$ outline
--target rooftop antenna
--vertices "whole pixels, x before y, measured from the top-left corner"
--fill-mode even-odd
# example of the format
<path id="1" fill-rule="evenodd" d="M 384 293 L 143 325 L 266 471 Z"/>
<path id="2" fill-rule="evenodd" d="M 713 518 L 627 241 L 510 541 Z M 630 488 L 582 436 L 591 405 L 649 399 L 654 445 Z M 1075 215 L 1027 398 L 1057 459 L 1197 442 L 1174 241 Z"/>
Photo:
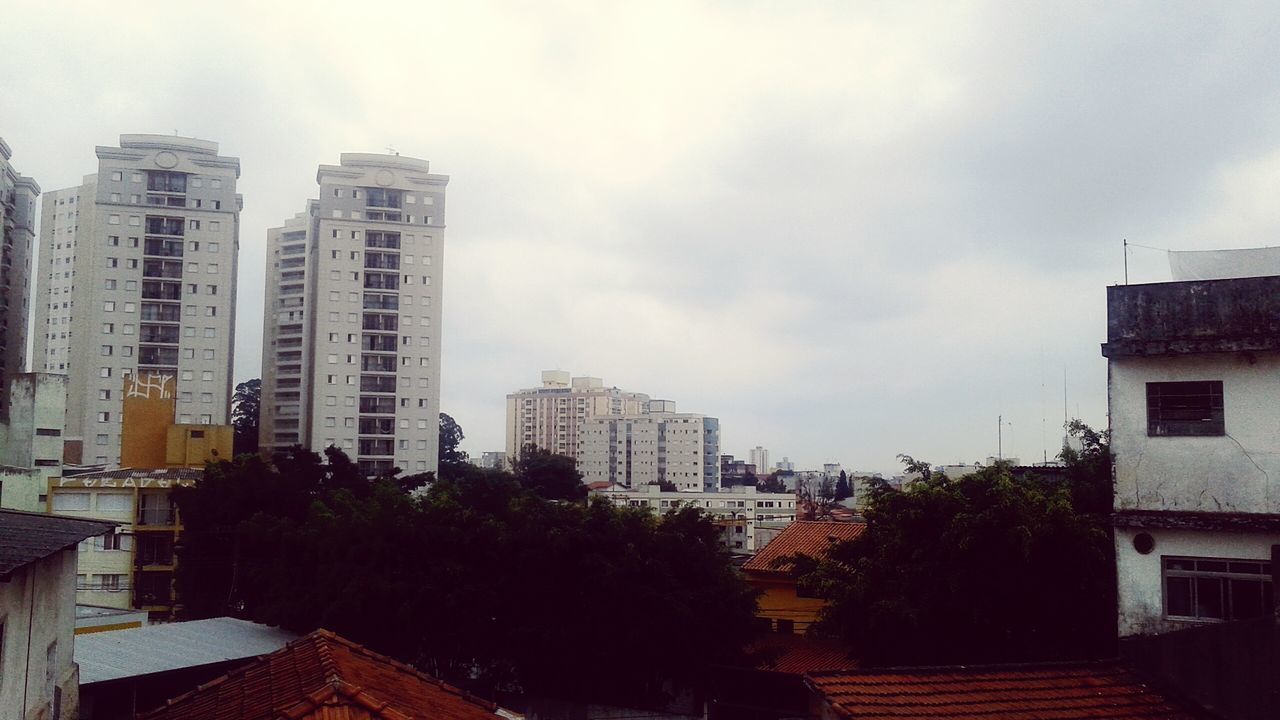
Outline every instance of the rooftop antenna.
<path id="1" fill-rule="evenodd" d="M 1125 285 L 1129 284 L 1128 269 L 1128 262 L 1127 264 L 1128 255 L 1127 246 L 1128 248 L 1127 237 L 1123 241 L 1124 263 L 1124 279 Z"/>
<path id="2" fill-rule="evenodd" d="M 399 156 L 399 152 L 392 147 L 390 146 L 386 146 L 386 150 L 391 154 L 396 155 L 394 156 Z"/>

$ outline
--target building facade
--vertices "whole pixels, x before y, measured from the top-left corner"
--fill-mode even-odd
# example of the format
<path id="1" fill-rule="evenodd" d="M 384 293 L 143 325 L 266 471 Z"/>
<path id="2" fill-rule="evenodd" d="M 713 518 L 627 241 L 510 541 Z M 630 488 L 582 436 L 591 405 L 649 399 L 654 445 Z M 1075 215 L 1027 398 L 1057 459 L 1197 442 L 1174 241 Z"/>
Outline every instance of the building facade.
<path id="1" fill-rule="evenodd" d="M 21 175 L 10 165 L 11 149 L 0 137 L 0 262 L 0 389 L 12 375 L 23 372 L 26 364 L 27 326 L 30 310 L 30 287 L 35 236 L 36 200 L 40 193 L 40 187 L 32 178 Z M 7 398 L 0 395 L 0 420 L 7 410 Z"/>
<path id="2" fill-rule="evenodd" d="M 724 543 L 729 549 L 744 552 L 757 551 L 756 522 L 772 523 L 793 522 L 796 518 L 796 496 L 790 493 L 761 493 L 753 486 L 739 486 L 716 491 L 696 492 L 663 491 L 658 485 L 645 485 L 632 489 L 616 486 L 592 491 L 591 495 L 607 499 L 616 506 L 646 508 L 658 515 L 687 506 L 697 508 L 714 517 L 724 533 Z"/>
<path id="3" fill-rule="evenodd" d="M 73 653 L 76 607 L 77 544 L 111 530 L 111 524 L 0 509 L 0 547 L 6 548 L 0 563 L 0 628 L 4 629 L 0 646 L 0 713 L 8 720 L 71 720 L 78 717 L 78 670 Z"/>
<path id="4" fill-rule="evenodd" d="M 755 466 L 757 474 L 762 475 L 768 475 L 772 470 L 769 460 L 769 453 L 768 449 L 761 446 L 756 446 L 749 451 L 749 459 L 751 464 Z"/>
<path id="5" fill-rule="evenodd" d="M 506 452 L 508 457 L 516 457 L 524 445 L 534 445 L 555 453 L 577 458 L 579 453 L 580 425 L 593 418 L 643 415 L 650 411 L 650 399 L 648 395 L 605 386 L 600 378 L 586 377 L 571 377 L 569 372 L 551 370 L 542 372 L 541 387 L 519 390 L 507 396 Z"/>
<path id="6" fill-rule="evenodd" d="M 720 484 L 719 450 L 720 436 L 718 419 L 696 414 L 663 412 L 619 417 L 596 417 L 580 421 L 577 462 L 585 483 L 605 482 L 631 488 L 652 484 L 671 483 L 680 491 L 714 491 Z"/>
<path id="7" fill-rule="evenodd" d="M 1108 358 L 1110 423 L 1115 485 L 1114 514 L 1118 588 L 1118 632 L 1123 638 L 1269 614 L 1274 606 L 1273 560 L 1280 542 L 1280 388 L 1280 276 L 1108 287 L 1108 334 L 1101 352 Z"/>
<path id="8" fill-rule="evenodd" d="M 229 423 L 234 348 L 240 197 L 236 192 L 239 159 L 219 155 L 217 143 L 197 139 L 154 135 L 121 135 L 119 147 L 98 146 L 98 173 L 86 176 L 82 185 L 46 194 L 42 213 L 33 368 L 68 375 L 68 401 L 65 433 L 67 462 L 112 465 L 120 463 L 121 380 L 126 375 L 154 373 L 170 377 L 182 386 L 177 399 L 178 421 L 219 425 Z"/>
<path id="9" fill-rule="evenodd" d="M 9 410 L 7 421 L 0 424 L 0 507 L 35 512 L 43 511 L 46 504 L 39 499 L 46 493 L 48 479 L 62 474 L 63 440 L 63 426 L 65 419 L 67 379 L 65 375 L 49 373 L 23 373 L 9 377 L 4 392 Z"/>
<path id="10" fill-rule="evenodd" d="M 301 445 L 318 452 L 332 445 L 346 452 L 368 474 L 435 471 L 437 467 L 440 372 L 440 331 L 447 176 L 430 174 L 428 161 L 392 155 L 343 153 L 339 165 L 321 165 L 318 172 L 319 199 L 308 201 L 307 210 L 268 232 L 260 440 L 263 451 Z"/>

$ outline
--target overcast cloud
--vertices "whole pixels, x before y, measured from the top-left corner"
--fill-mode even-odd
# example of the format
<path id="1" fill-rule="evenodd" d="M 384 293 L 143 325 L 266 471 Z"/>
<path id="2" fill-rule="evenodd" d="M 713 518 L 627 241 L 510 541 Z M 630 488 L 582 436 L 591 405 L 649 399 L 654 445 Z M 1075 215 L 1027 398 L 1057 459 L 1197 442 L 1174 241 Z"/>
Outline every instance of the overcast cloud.
<path id="1" fill-rule="evenodd" d="M 315 168 L 345 152 L 400 151 L 451 177 L 444 277 L 443 408 L 463 425 L 471 453 L 502 448 L 506 392 L 537 384 L 541 369 L 569 369 L 722 418 L 723 451 L 741 455 L 758 443 L 807 467 L 833 459 L 851 468 L 893 471 L 901 451 L 937 462 L 972 461 L 996 453 L 998 414 L 1006 418 L 1005 453 L 1031 461 L 1056 452 L 1065 406 L 1093 425 L 1106 424 L 1105 285 L 1122 280 L 1121 240 L 1178 249 L 1273 245 L 1280 225 L 1280 74 L 1275 70 L 1280 8 L 1271 3 L 633 3 L 19 3 L 2 0 L 0 132 L 14 150 L 13 164 L 48 190 L 74 185 L 96 169 L 93 148 L 134 132 L 178 133 L 218 141 L 224 154 L 241 157 L 243 195 L 236 377 L 260 376 L 265 230 L 298 212 L 316 191 Z M 1137 248 L 1130 257 L 1132 281 L 1168 280 L 1163 254 Z"/>

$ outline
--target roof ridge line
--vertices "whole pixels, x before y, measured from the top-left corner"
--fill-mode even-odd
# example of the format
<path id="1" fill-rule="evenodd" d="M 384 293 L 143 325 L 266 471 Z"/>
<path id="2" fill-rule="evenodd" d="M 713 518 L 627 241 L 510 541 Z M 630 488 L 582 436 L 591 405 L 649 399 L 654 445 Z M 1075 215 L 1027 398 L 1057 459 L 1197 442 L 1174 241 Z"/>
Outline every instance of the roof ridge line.
<path id="1" fill-rule="evenodd" d="M 324 629 L 318 629 L 311 634 L 323 633 L 328 639 L 344 646 L 353 652 L 360 654 L 368 658 L 391 666 L 398 670 L 412 675 L 419 679 L 432 684 L 443 690 L 463 698 L 486 706 L 491 709 L 500 707 L 494 702 L 474 695 L 466 690 L 452 685 L 436 677 L 426 673 L 408 664 Z"/>

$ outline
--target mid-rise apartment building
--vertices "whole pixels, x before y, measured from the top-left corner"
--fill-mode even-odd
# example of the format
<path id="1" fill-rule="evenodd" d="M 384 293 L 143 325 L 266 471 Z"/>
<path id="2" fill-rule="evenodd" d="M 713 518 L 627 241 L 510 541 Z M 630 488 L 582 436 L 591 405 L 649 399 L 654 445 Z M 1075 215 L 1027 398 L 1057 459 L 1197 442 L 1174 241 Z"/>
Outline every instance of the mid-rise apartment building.
<path id="1" fill-rule="evenodd" d="M 178 385 L 177 418 L 181 423 L 226 424 L 229 420 L 234 349 L 240 197 L 236 192 L 240 160 L 219 155 L 217 143 L 191 138 L 155 135 L 121 135 L 119 147 L 97 146 L 98 173 L 86 176 L 80 186 L 46 193 L 42 209 L 33 370 L 67 374 L 66 459 L 73 463 L 117 465 L 120 461 L 122 378 L 127 375 L 152 373 L 171 378 Z"/>
<path id="2" fill-rule="evenodd" d="M 40 193 L 40 187 L 32 178 L 21 175 L 10 165 L 11 149 L 0 137 L 0 262 L 0 389 L 12 375 L 23 372 L 25 368 L 27 337 L 27 324 L 30 308 L 30 283 L 35 234 L 36 200 Z M 0 420 L 7 411 L 7 397 L 0 391 Z"/>
<path id="3" fill-rule="evenodd" d="M 318 172 L 319 198 L 309 201 L 306 210 L 268 234 L 260 440 L 263 451 L 300 445 L 319 452 L 333 445 L 353 457 L 367 474 L 437 470 L 440 369 L 440 331 L 447 175 L 430 174 L 428 161 L 393 155 L 343 153 L 339 165 L 321 165 Z"/>
<path id="4" fill-rule="evenodd" d="M 1118 591 L 1118 629 L 1121 637 L 1155 634 L 1212 623 L 1266 616 L 1274 611 L 1274 562 L 1280 555 L 1280 333 L 1280 276 L 1115 286 L 1107 289 L 1108 330 L 1102 353 L 1108 360 L 1108 389 L 1115 488 L 1114 513 Z"/>
<path id="5" fill-rule="evenodd" d="M 715 491 L 720 485 L 719 447 L 720 447 L 719 419 L 696 414 L 665 412 L 617 417 L 597 417 L 579 421 L 578 466 L 585 483 L 605 482 L 631 488 L 652 484 L 671 483 L 679 491 Z"/>
<path id="6" fill-rule="evenodd" d="M 790 523 L 796 520 L 796 496 L 791 493 L 760 493 L 755 486 L 742 486 L 704 491 L 663 491 L 659 485 L 644 485 L 633 489 L 617 486 L 592 491 L 590 495 L 607 499 L 616 506 L 646 508 L 657 515 L 685 507 L 695 507 L 712 516 L 723 532 L 724 544 L 731 550 L 754 552 L 759 549 L 756 531 L 757 523 Z"/>
<path id="7" fill-rule="evenodd" d="M 516 457 L 523 446 L 532 445 L 560 454 L 575 458 L 579 456 L 579 427 L 588 420 L 598 417 L 636 416 L 649 412 L 650 399 L 648 395 L 605 386 L 599 377 L 572 377 L 565 371 L 550 370 L 542 372 L 542 383 L 540 387 L 519 390 L 507 395 L 506 453 L 508 457 Z"/>

